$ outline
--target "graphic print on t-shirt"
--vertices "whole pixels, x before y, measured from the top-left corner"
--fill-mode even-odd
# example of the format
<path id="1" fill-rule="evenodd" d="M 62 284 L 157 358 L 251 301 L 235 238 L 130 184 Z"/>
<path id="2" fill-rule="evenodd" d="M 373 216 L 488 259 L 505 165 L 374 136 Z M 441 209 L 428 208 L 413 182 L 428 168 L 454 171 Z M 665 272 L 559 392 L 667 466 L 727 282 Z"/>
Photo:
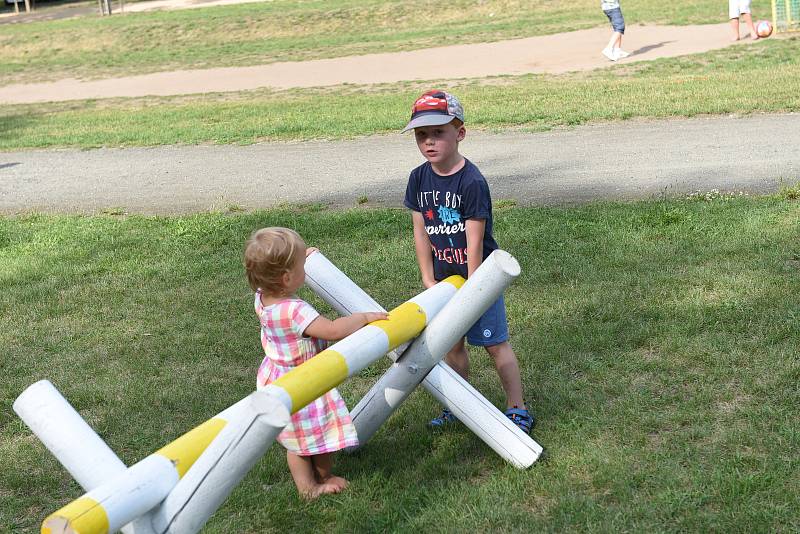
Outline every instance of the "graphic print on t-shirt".
<path id="1" fill-rule="evenodd" d="M 454 273 L 467 277 L 467 256 L 466 221 L 473 218 L 486 220 L 483 247 L 484 258 L 497 247 L 491 233 L 492 229 L 491 201 L 486 183 L 476 166 L 467 161 L 461 170 L 451 176 L 441 176 L 433 172 L 430 163 L 424 164 L 412 171 L 406 192 L 405 205 L 422 214 L 425 229 L 431 244 L 435 276 L 438 281 Z"/>
<path id="2" fill-rule="evenodd" d="M 429 207 L 424 211 L 425 229 L 431 239 L 432 252 L 437 260 L 448 264 L 467 265 L 467 256 L 465 227 L 461 214 L 455 206 L 461 206 L 461 196 L 449 191 L 443 192 L 438 190 L 421 191 L 418 196 L 420 207 L 432 204 L 436 211 Z M 436 235 L 446 236 L 446 240 L 432 238 Z M 452 235 L 457 235 L 458 247 L 454 242 Z M 436 205 L 440 198 L 444 200 L 444 205 Z"/>

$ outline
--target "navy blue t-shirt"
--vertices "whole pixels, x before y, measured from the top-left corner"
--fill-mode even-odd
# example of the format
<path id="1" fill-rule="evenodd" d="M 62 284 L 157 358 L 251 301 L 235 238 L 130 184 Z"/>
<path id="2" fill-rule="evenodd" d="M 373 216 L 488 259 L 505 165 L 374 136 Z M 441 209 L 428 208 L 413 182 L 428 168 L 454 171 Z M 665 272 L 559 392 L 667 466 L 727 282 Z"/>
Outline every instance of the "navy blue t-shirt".
<path id="1" fill-rule="evenodd" d="M 441 280 L 451 275 L 457 274 L 466 278 L 468 274 L 467 258 L 466 219 L 485 219 L 486 223 L 483 244 L 483 260 L 499 247 L 492 236 L 492 205 L 489 189 L 485 179 L 477 167 L 466 159 L 462 169 L 450 176 L 440 176 L 433 171 L 431 164 L 427 162 L 414 169 L 410 174 L 404 202 L 405 206 L 422 214 L 426 230 L 431 242 L 435 280 Z"/>

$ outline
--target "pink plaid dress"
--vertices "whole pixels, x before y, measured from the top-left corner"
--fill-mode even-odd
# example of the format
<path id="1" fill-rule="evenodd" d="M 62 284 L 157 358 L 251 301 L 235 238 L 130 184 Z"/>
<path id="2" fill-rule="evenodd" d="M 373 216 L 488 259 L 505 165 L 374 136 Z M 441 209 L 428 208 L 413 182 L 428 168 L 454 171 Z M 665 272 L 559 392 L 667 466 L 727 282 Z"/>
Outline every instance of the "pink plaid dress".
<path id="1" fill-rule="evenodd" d="M 259 368 L 257 375 L 257 385 L 259 389 L 311 358 L 327 346 L 327 341 L 303 335 L 304 330 L 320 315 L 311 305 L 298 298 L 288 298 L 268 306 L 262 304 L 260 290 L 255 294 L 255 310 L 261 322 L 261 341 L 266 355 Z M 296 412 L 277 439 L 286 449 L 299 455 L 306 456 L 333 452 L 358 444 L 357 434 L 347 407 L 339 392 L 334 388 L 307 406 Z"/>

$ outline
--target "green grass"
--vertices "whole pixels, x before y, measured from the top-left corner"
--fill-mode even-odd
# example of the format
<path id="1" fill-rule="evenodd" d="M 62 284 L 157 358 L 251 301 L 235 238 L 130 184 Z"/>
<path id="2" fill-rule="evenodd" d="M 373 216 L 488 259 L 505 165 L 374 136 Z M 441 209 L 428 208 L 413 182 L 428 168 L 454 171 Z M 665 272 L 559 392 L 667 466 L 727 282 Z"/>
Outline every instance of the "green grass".
<path id="1" fill-rule="evenodd" d="M 209 523 L 205 532 L 355 532 L 376 531 L 787 532 L 800 530 L 800 425 L 796 414 L 800 399 L 800 205 L 788 187 L 781 196 L 758 198 L 703 197 L 624 204 L 594 204 L 576 208 L 516 208 L 508 202 L 495 213 L 497 239 L 520 260 L 524 272 L 507 293 L 512 341 L 520 358 L 525 391 L 540 421 L 534 435 L 547 449 L 548 457 L 525 472 L 508 466 L 463 427 L 433 435 L 424 426 L 437 407 L 425 393 L 414 394 L 359 455 L 338 457 L 338 471 L 353 483 L 349 492 L 306 505 L 298 500 L 280 448 L 274 445 Z M 0 524 L 10 532 L 33 532 L 46 515 L 83 493 L 9 409 L 23 388 L 42 377 L 51 380 L 127 464 L 132 464 L 252 391 L 260 355 L 257 324 L 239 260 L 244 241 L 253 228 L 269 225 L 293 226 L 386 307 L 394 307 L 420 290 L 407 212 L 397 210 L 328 211 L 315 207 L 251 213 L 209 214 L 172 218 L 100 216 L 32 216 L 0 218 L 0 460 Z M 503 402 L 498 380 L 484 354 L 474 353 L 472 383 L 496 404 Z M 352 407 L 387 365 L 384 361 L 339 388 Z M 302 294 L 329 315 L 331 311 L 304 290 Z"/>
<path id="2" fill-rule="evenodd" d="M 422 0 L 306 0 L 277 0 L 267 2 L 177 11 L 130 14 L 102 18 L 94 17 L 0 26 L 0 85 L 75 77 L 115 76 L 180 68 L 247 65 L 423 48 L 433 46 L 549 34 L 604 25 L 607 21 L 595 0 L 529 2 L 521 0 L 452 0 L 433 16 L 425 14 L 431 9 L 430 3 Z M 724 22 L 727 18 L 726 6 L 715 0 L 676 0 L 667 7 L 648 0 L 632 0 L 624 5 L 628 23 L 690 24 Z M 753 10 L 765 17 L 770 12 L 767 0 L 755 0 Z"/>
<path id="3" fill-rule="evenodd" d="M 532 75 L 457 82 L 449 86 L 465 104 L 468 128 L 545 130 L 549 128 L 638 117 L 663 118 L 712 114 L 800 111 L 800 38 L 768 41 L 690 56 L 639 63 L 586 73 L 552 76 Z M 264 91 L 194 97 L 77 102 L 44 105 L 6 106 L 0 110 L 0 150 L 58 147 L 134 146 L 185 143 L 250 143 L 269 140 L 334 139 L 398 131 L 406 121 L 410 103 L 428 84 L 409 83 L 357 88 L 306 90 L 273 93 Z"/>

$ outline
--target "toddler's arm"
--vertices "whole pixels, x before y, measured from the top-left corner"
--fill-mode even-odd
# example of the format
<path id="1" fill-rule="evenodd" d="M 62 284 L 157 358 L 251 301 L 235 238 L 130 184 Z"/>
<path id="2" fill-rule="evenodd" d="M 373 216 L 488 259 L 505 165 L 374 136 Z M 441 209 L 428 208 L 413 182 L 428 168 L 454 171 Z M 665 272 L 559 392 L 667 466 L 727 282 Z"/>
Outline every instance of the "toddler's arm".
<path id="1" fill-rule="evenodd" d="M 468 277 L 472 275 L 482 262 L 483 250 L 483 242 L 486 222 L 485 219 L 466 219 L 467 258 Z"/>
<path id="2" fill-rule="evenodd" d="M 430 240 L 425 229 L 423 214 L 417 211 L 412 211 L 412 215 L 414 238 L 415 250 L 416 256 L 420 271 L 423 284 L 426 289 L 435 285 L 436 281 L 434 277 L 433 263 Z"/>
<path id="3" fill-rule="evenodd" d="M 341 339 L 360 329 L 367 324 L 374 321 L 388 319 L 388 313 L 384 312 L 359 312 L 346 317 L 342 317 L 332 321 L 322 316 L 317 317 L 304 331 L 305 335 L 320 339 L 332 341 Z"/>

